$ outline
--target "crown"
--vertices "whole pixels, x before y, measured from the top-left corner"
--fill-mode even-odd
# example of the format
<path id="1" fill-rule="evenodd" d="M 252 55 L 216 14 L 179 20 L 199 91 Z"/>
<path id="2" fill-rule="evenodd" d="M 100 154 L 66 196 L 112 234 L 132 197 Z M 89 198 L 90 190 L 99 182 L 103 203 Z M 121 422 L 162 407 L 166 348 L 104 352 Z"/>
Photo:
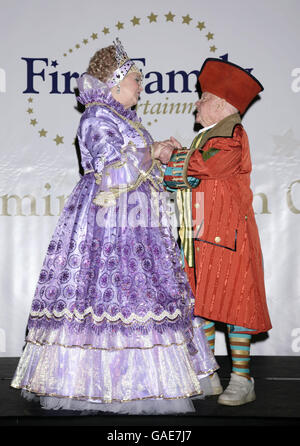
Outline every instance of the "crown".
<path id="1" fill-rule="evenodd" d="M 115 47 L 116 55 L 116 59 L 118 67 L 113 73 L 112 77 L 106 82 L 109 88 L 119 84 L 129 71 L 133 71 L 135 72 L 142 73 L 141 72 L 131 59 L 128 56 L 120 40 L 116 37 L 116 41 L 112 41 Z"/>
<path id="2" fill-rule="evenodd" d="M 129 60 L 129 58 L 119 38 L 116 38 L 116 41 L 113 41 L 113 43 L 115 47 L 116 55 L 116 59 L 119 67 L 123 65 L 125 62 Z"/>

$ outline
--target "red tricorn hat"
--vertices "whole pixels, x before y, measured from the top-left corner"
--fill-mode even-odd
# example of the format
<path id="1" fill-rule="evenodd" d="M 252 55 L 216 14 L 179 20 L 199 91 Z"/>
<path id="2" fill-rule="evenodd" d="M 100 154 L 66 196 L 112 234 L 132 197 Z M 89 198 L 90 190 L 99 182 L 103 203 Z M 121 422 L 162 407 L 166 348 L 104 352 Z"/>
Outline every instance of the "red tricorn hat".
<path id="1" fill-rule="evenodd" d="M 204 62 L 198 77 L 202 92 L 206 91 L 224 99 L 239 110 L 242 115 L 254 98 L 264 89 L 260 82 L 253 76 L 250 73 L 239 66 L 224 60 L 212 58 L 208 58 Z"/>

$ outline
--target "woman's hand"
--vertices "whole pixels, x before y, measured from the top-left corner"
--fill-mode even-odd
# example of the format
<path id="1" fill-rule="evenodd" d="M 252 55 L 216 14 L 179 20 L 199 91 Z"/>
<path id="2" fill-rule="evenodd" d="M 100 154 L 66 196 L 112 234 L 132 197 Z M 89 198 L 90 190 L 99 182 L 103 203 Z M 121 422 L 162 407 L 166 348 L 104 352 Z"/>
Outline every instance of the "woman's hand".
<path id="1" fill-rule="evenodd" d="M 181 149 L 182 147 L 180 143 L 173 137 L 171 135 L 170 140 L 170 142 L 173 146 L 175 148 Z"/>
<path id="2" fill-rule="evenodd" d="M 169 145 L 166 145 L 161 149 L 159 158 L 160 160 L 163 164 L 167 164 L 169 161 L 172 155 L 174 149 L 173 146 Z"/>

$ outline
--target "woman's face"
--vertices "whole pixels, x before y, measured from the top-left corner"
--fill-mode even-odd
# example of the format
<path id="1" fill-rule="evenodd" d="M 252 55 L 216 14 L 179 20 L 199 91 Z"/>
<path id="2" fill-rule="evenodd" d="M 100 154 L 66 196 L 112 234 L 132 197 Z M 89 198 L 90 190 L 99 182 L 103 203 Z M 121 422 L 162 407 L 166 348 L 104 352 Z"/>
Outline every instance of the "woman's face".
<path id="1" fill-rule="evenodd" d="M 124 77 L 124 79 L 120 83 L 120 90 L 119 94 L 117 86 L 114 86 L 111 91 L 113 97 L 119 102 L 127 109 L 137 104 L 139 97 L 140 93 L 143 89 L 141 83 L 141 74 L 136 72 L 131 72 Z"/>

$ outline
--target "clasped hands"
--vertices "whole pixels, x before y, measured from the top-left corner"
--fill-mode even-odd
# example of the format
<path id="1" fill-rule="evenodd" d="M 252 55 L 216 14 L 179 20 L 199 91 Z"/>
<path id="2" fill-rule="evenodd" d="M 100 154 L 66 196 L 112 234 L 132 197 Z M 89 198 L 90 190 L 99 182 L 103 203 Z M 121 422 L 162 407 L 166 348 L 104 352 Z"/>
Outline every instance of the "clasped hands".
<path id="1" fill-rule="evenodd" d="M 169 137 L 171 138 L 168 140 L 158 142 L 154 142 L 152 145 L 153 149 L 153 155 L 155 159 L 159 159 L 163 164 L 167 164 L 169 161 L 172 155 L 173 150 L 176 148 L 180 148 L 182 147 L 180 143 L 173 137 Z"/>

